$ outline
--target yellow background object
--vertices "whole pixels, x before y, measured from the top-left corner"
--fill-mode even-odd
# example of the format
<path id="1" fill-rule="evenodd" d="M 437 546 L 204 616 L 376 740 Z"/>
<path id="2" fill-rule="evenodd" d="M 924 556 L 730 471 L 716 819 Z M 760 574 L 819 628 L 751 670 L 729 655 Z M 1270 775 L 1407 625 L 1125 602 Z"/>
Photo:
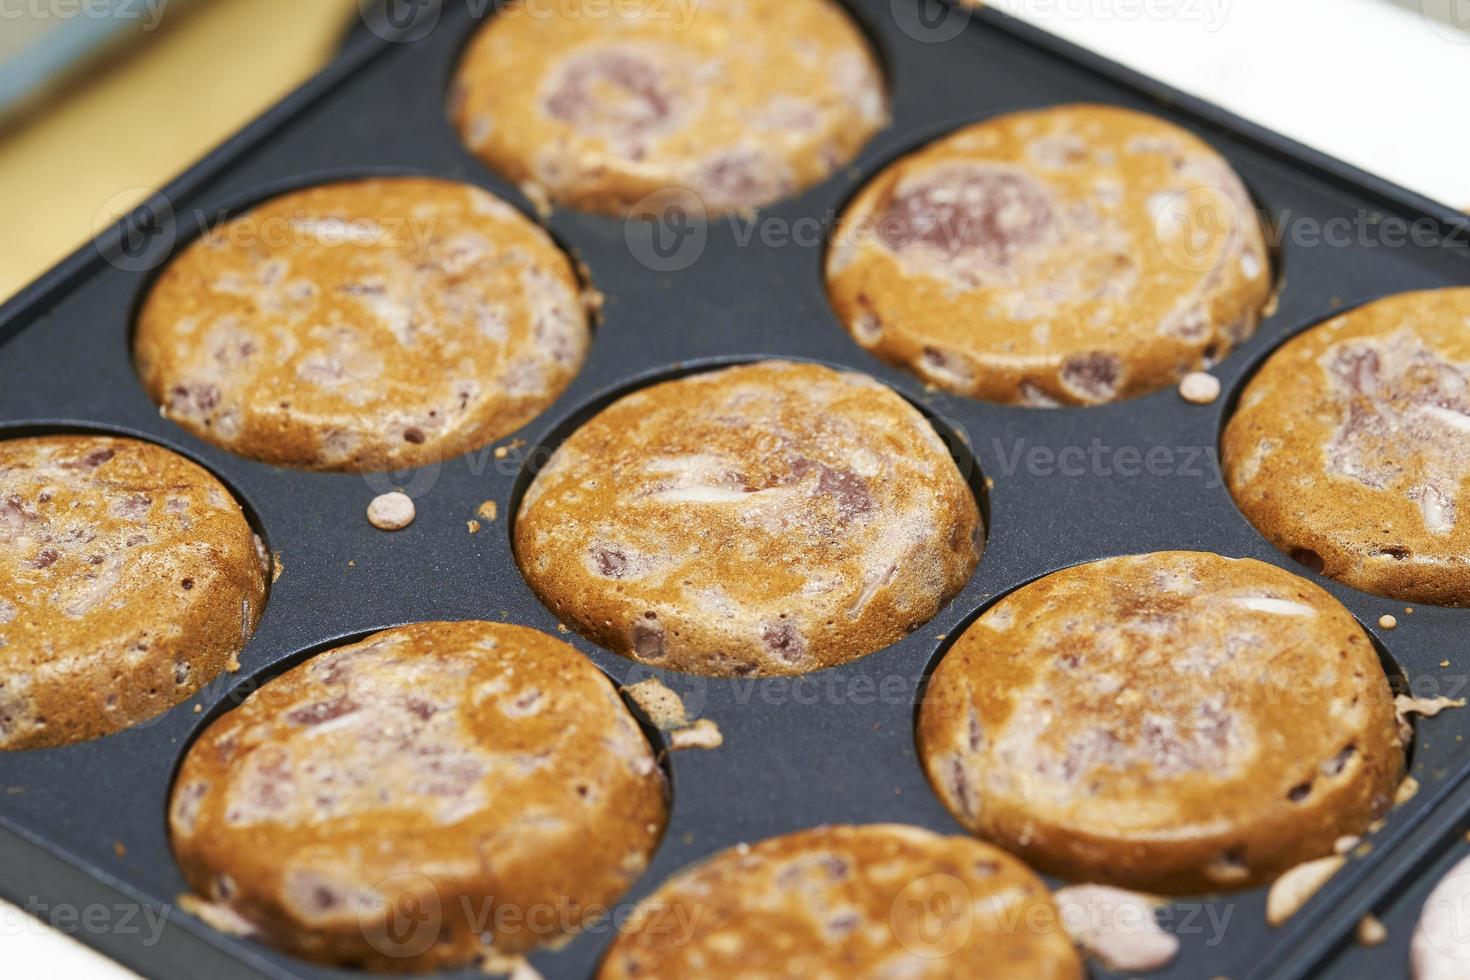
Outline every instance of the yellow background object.
<path id="1" fill-rule="evenodd" d="M 206 0 L 166 12 L 157 31 L 139 36 L 0 135 L 0 211 L 5 217 L 5 235 L 0 238 L 0 299 L 7 298 L 94 235 L 99 225 L 121 215 L 316 72 L 330 60 L 358 12 L 358 0 Z"/>

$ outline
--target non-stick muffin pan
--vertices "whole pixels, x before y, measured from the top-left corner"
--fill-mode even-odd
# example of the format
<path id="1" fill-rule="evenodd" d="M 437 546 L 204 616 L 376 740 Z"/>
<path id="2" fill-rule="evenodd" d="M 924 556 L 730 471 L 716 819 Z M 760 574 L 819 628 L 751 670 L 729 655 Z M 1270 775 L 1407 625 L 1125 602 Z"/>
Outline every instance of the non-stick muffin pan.
<path id="1" fill-rule="evenodd" d="M 724 733 L 721 748 L 670 755 L 671 819 L 652 861 L 610 921 L 530 960 L 548 978 L 590 977 L 628 908 L 688 864 L 733 845 L 829 823 L 901 822 L 949 834 L 963 833 L 927 783 L 915 747 L 915 715 L 927 675 L 956 636 L 997 598 L 1060 568 L 1118 555 L 1192 549 L 1270 562 L 1312 579 L 1341 601 L 1376 641 L 1397 692 L 1462 698 L 1470 665 L 1470 610 L 1417 606 L 1369 595 L 1321 578 L 1272 547 L 1238 510 L 1222 482 L 1216 448 L 1235 399 L 1255 368 L 1282 342 L 1341 310 L 1402 291 L 1470 284 L 1470 224 L 1457 213 L 1306 149 L 991 11 L 910 0 L 850 0 L 848 7 L 876 44 L 890 87 L 892 121 L 836 176 L 750 216 L 669 225 L 554 209 L 543 223 L 605 300 L 586 365 L 551 408 L 521 430 L 483 449 L 409 472 L 361 475 L 278 469 L 214 448 L 162 416 L 141 385 L 129 352 L 137 313 L 161 269 L 208 225 L 285 191 L 362 176 L 424 175 L 474 183 L 535 216 L 536 204 L 467 151 L 445 111 L 452 77 L 469 37 L 494 4 L 422 5 L 396 29 L 387 19 L 352 43 L 335 65 L 0 310 L 0 436 L 92 430 L 145 438 L 202 463 L 239 497 L 277 563 L 278 577 L 238 670 L 147 724 L 82 745 L 0 755 L 0 893 L 148 976 L 347 976 L 217 931 L 178 907 L 186 886 L 170 850 L 166 811 L 172 780 L 192 739 L 264 680 L 322 650 L 401 623 L 479 618 L 525 625 L 572 643 L 619 684 L 657 676 Z M 891 386 L 932 418 L 980 502 L 987 526 L 985 553 L 964 589 L 929 622 L 889 647 L 841 666 L 793 678 L 707 678 L 639 666 L 564 629 L 522 578 L 511 549 L 512 519 L 533 475 L 557 444 L 615 397 L 663 379 L 771 357 L 814 361 L 867 374 Z M 998 406 L 939 392 L 867 354 L 840 325 L 823 288 L 828 231 L 859 187 L 895 158 L 957 128 L 1003 113 L 1073 102 L 1111 103 L 1155 114 L 1200 135 L 1236 168 L 1273 231 L 1277 302 L 1256 333 L 1213 367 L 1224 394 L 1210 405 L 1189 404 L 1172 389 L 1100 407 L 1044 410 Z M 1266 924 L 1266 888 L 1172 900 L 1158 914 L 1182 947 L 1164 977 L 1390 976 L 1407 969 L 1407 938 L 1430 872 L 1450 863 L 1470 800 L 1469 710 L 1416 719 L 1408 764 L 1418 787 L 1315 896 L 1280 927 Z M 363 517 L 371 498 L 399 487 L 416 499 L 417 522 L 395 535 L 374 530 Z M 1385 944 L 1361 948 L 1353 932 L 1370 911 L 1389 925 Z"/>

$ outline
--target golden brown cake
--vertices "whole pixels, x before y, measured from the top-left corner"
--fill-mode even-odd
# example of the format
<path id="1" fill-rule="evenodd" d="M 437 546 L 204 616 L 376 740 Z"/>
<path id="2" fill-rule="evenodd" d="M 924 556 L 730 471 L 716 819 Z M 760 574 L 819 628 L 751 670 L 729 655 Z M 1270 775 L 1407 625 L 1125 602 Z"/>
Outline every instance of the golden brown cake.
<path id="1" fill-rule="evenodd" d="M 602 646 L 651 665 L 715 676 L 789 675 L 846 662 L 888 645 L 927 620 L 967 582 L 980 556 L 983 530 L 975 499 L 937 432 L 913 406 L 872 378 L 812 364 L 765 361 L 657 384 L 621 398 L 581 427 L 559 447 L 524 495 L 513 531 L 517 561 L 535 593 L 567 623 Z"/>
<path id="2" fill-rule="evenodd" d="M 502 624 L 466 622 L 410 624 L 322 654 L 270 681 L 207 729 L 189 750 L 173 789 L 169 820 L 176 857 L 207 919 L 320 963 L 416 973 L 508 957 L 563 940 L 586 923 L 589 908 L 613 903 L 642 871 L 664 828 L 667 812 L 665 781 L 647 740 L 606 677 L 570 646 L 530 629 Z"/>
<path id="3" fill-rule="evenodd" d="M 840 318 L 861 346 L 943 389 L 988 401 L 1037 407 L 1099 404 L 1171 387 L 1188 371 L 1212 363 L 1253 332 L 1272 289 L 1268 255 L 1252 201 L 1228 163 L 1200 139 L 1156 117 L 1114 107 L 1073 105 L 1002 116 L 959 130 L 890 165 L 864 187 L 841 216 L 827 262 L 827 290 Z"/>
<path id="4" fill-rule="evenodd" d="M 87 435 L 22 438 L 0 441 L 0 751 L 51 747 L 93 739 L 151 719 L 188 698 L 224 671 L 238 669 L 236 658 L 255 630 L 266 596 L 263 550 L 237 501 L 216 478 L 195 463 L 158 446 L 126 438 Z"/>
<path id="5" fill-rule="evenodd" d="M 550 405 L 580 369 L 589 341 L 588 321 L 571 263 L 542 230 L 492 195 L 468 185 L 419 177 L 333 183 L 277 197 L 212 230 L 167 266 L 140 313 L 134 345 L 138 372 L 165 415 L 220 448 L 274 464 L 335 471 L 403 469 L 441 460 L 477 448 L 518 428 Z"/>
<path id="6" fill-rule="evenodd" d="M 1246 387 L 1222 440 L 1222 461 L 1228 487 L 1244 513 L 1274 545 L 1315 570 L 1365 591 L 1403 600 L 1457 606 L 1470 604 L 1470 419 L 1470 287 L 1402 294 L 1374 302 L 1299 334 L 1271 356 Z"/>
<path id="7" fill-rule="evenodd" d="M 571 207 L 621 215 L 650 194 L 672 187 L 692 190 L 710 213 L 761 206 L 820 182 L 849 161 L 886 120 L 886 98 L 880 71 L 869 44 L 840 5 L 830 0 L 701 0 L 693 5 L 641 0 L 609 7 L 598 0 L 569 0 L 550 9 L 514 2 L 505 5 L 473 39 L 460 67 L 450 110 L 468 147 L 498 172 Z"/>
<path id="8" fill-rule="evenodd" d="M 1083 968 L 1045 884 L 1015 858 L 981 842 L 899 825 L 822 827 L 727 850 L 667 881 L 641 904 L 605 958 L 598 980 L 719 976 L 723 980 L 895 978 L 918 980 L 1082 980 Z"/>
<path id="9" fill-rule="evenodd" d="M 935 670 L 921 707 L 917 734 L 919 751 L 933 788 L 960 823 L 1041 869 L 1066 877 L 1170 894 L 1209 892 L 1261 884 L 1302 861 L 1330 854 L 1337 837 L 1360 834 L 1389 808 L 1404 768 L 1391 691 L 1373 644 L 1349 612 L 1314 584 L 1264 562 L 1191 552 L 1166 552 L 1105 560 L 1056 572 L 1003 598 L 966 629 Z"/>

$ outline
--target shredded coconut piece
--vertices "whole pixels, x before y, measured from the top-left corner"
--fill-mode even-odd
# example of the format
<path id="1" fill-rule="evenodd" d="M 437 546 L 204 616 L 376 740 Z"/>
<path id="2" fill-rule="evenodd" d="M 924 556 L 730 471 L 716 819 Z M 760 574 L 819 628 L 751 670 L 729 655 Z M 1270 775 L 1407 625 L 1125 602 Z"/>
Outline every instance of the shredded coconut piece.
<path id="1" fill-rule="evenodd" d="M 654 677 L 622 689 L 635 703 L 660 731 L 673 731 L 687 728 L 690 724 L 683 701 L 680 696 Z"/>
<path id="2" fill-rule="evenodd" d="M 723 736 L 721 730 L 711 719 L 701 719 L 690 726 L 673 732 L 670 737 L 670 750 L 675 751 L 690 749 L 714 749 L 723 745 Z"/>

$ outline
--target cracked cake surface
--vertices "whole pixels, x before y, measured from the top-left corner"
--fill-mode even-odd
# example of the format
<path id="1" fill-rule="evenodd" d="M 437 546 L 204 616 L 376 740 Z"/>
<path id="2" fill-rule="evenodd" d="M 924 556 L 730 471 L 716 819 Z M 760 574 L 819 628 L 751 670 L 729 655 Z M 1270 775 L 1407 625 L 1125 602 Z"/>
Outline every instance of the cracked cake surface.
<path id="1" fill-rule="evenodd" d="M 236 499 L 213 475 L 186 458 L 151 443 L 113 436 L 57 435 L 0 441 L 0 750 L 49 747 L 93 739 L 147 721 L 188 698 L 235 663 L 259 621 L 266 595 L 264 550 Z"/>
<path id="2" fill-rule="evenodd" d="M 169 821 L 175 855 L 197 897 L 245 931 L 313 961 L 397 972 L 449 968 L 561 943 L 641 875 L 667 820 L 666 782 L 646 737 L 608 679 L 572 647 L 529 628 L 480 621 L 404 625 L 322 653 L 268 682 L 208 727 L 188 752 L 172 790 Z"/>
<path id="3" fill-rule="evenodd" d="M 983 526 L 974 496 L 938 432 L 912 405 L 873 378 L 812 364 L 769 360 L 658 383 L 620 398 L 581 427 L 559 446 L 524 495 L 513 532 L 517 562 L 536 594 L 571 626 L 608 649 L 654 666 L 716 676 L 790 675 L 846 662 L 894 642 L 927 620 L 970 578 L 983 546 Z"/>
<path id="4" fill-rule="evenodd" d="M 590 342 L 589 321 L 572 264 L 545 232 L 503 201 L 472 185 L 426 178 L 383 178 L 321 185 L 275 197 L 212 228 L 167 266 L 141 308 L 134 343 L 136 366 L 146 389 L 167 417 L 220 448 L 273 464 L 330 471 L 374 471 L 424 465 L 479 448 L 528 422 L 550 405 L 578 372 Z"/>
<path id="5" fill-rule="evenodd" d="M 504 6 L 472 40 L 458 72 L 449 108 L 467 146 L 497 171 L 570 207 L 623 215 L 650 195 L 674 189 L 695 194 L 694 206 L 712 214 L 763 206 L 819 182 L 849 162 L 887 119 L 887 99 L 880 68 L 867 40 L 840 5 L 829 0 L 701 0 L 693 5 L 638 1 L 611 9 L 595 0 L 571 0 L 547 14 L 520 2 Z"/>
<path id="6" fill-rule="evenodd" d="M 1197 552 L 1164 552 L 1101 560 L 1055 572 L 1004 597 L 964 631 L 936 668 L 923 698 L 917 729 L 918 748 L 932 786 L 961 824 L 1040 868 L 1065 877 L 1172 894 L 1211 892 L 1262 884 L 1291 866 L 1331 853 L 1337 837 L 1360 834 L 1388 810 L 1406 764 L 1389 684 L 1373 643 L 1351 614 L 1320 587 L 1270 564 Z"/>
<path id="7" fill-rule="evenodd" d="M 912 978 L 990 977 L 999 980 L 1081 980 L 1084 970 L 1046 885 L 1019 860 L 992 846 L 965 837 L 946 837 L 909 825 L 823 826 L 726 850 L 670 878 L 642 902 L 603 960 L 599 980 L 701 976 L 750 980 L 778 977 L 842 980 L 849 977 Z"/>
<path id="8" fill-rule="evenodd" d="M 1400 294 L 1381 299 L 1312 327 L 1280 347 L 1247 384 L 1222 439 L 1222 464 L 1229 489 L 1244 513 L 1279 549 L 1319 572 L 1364 591 L 1403 600 L 1454 606 L 1470 605 L 1470 288 L 1456 288 Z"/>
<path id="9" fill-rule="evenodd" d="M 1004 115 L 960 129 L 893 163 L 866 184 L 841 215 L 827 259 L 827 289 L 835 310 L 859 345 L 938 387 L 987 401 L 1042 408 L 1105 403 L 1170 387 L 1187 373 L 1213 363 L 1253 333 L 1272 290 L 1270 260 L 1252 199 L 1225 159 L 1196 136 L 1151 115 L 1100 105 L 1071 105 Z"/>

